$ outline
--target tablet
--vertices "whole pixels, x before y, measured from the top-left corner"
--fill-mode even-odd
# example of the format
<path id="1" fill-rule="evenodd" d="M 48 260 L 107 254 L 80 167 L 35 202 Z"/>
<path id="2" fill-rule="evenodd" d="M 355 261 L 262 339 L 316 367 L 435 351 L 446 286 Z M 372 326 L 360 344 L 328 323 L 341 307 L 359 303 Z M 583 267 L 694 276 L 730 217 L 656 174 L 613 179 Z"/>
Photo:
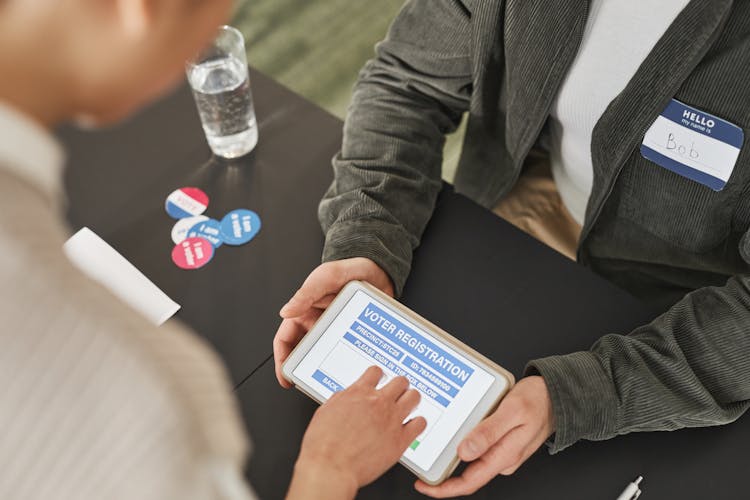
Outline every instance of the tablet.
<path id="1" fill-rule="evenodd" d="M 371 365 L 379 366 L 385 374 L 381 386 L 396 376 L 405 376 L 421 396 L 420 404 L 409 417 L 424 416 L 428 427 L 411 443 L 399 461 L 428 484 L 438 484 L 447 478 L 459 463 L 457 448 L 463 437 L 497 406 L 515 381 L 510 373 L 375 288 L 354 280 L 344 288 L 290 355 L 282 366 L 284 377 L 319 403 L 325 402 L 332 394 L 349 386 Z"/>

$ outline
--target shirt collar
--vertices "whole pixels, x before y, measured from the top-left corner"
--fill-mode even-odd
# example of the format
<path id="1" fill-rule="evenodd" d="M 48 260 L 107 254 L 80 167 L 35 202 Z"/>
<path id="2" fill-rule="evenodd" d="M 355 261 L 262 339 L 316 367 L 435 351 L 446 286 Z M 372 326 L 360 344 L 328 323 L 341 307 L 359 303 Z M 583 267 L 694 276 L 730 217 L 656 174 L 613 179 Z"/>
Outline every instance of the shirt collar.
<path id="1" fill-rule="evenodd" d="M 49 197 L 57 198 L 62 190 L 62 171 L 64 160 L 64 152 L 57 140 L 44 128 L 27 115 L 0 101 L 0 170 L 8 171 L 30 183 Z"/>

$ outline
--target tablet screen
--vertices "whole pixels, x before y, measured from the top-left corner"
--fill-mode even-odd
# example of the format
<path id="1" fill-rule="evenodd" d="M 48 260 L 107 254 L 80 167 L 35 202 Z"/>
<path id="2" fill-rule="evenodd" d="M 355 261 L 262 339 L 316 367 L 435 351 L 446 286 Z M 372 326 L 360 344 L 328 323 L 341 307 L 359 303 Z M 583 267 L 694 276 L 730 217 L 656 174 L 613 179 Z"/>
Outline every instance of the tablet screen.
<path id="1" fill-rule="evenodd" d="M 382 385 L 395 376 L 405 376 L 421 394 L 421 402 L 410 417 L 423 416 L 427 421 L 427 427 L 405 452 L 404 457 L 423 470 L 429 470 L 492 385 L 494 376 L 366 293 L 358 289 L 292 373 L 326 399 L 354 382 L 371 365 L 378 365 L 387 376 Z"/>

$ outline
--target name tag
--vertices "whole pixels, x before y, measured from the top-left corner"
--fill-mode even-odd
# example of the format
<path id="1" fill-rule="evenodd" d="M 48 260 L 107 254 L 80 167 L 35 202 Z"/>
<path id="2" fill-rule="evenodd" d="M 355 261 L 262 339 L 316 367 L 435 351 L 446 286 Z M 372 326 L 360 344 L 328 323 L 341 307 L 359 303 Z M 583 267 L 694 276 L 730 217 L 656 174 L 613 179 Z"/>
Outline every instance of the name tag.
<path id="1" fill-rule="evenodd" d="M 736 164 L 744 139 L 744 132 L 741 128 L 727 121 L 673 99 L 645 134 L 641 149 L 642 156 L 660 166 L 687 178 L 700 183 L 716 191 L 721 191 L 725 186 Z"/>

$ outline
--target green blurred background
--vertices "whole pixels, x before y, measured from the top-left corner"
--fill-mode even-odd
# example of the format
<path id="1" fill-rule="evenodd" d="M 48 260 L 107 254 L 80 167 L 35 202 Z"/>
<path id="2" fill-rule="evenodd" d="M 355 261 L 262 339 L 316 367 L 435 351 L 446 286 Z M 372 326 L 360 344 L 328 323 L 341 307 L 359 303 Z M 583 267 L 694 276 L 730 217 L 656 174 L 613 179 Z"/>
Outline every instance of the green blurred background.
<path id="1" fill-rule="evenodd" d="M 373 56 L 374 45 L 385 36 L 388 26 L 403 4 L 403 0 L 240 0 L 237 4 L 233 24 L 243 32 L 247 42 L 249 63 L 289 88 L 314 102 L 333 114 L 343 119 L 351 96 L 351 91 L 359 70 L 366 61 Z M 452 179 L 460 149 L 462 130 L 450 137 L 445 147 L 444 178 Z"/>

